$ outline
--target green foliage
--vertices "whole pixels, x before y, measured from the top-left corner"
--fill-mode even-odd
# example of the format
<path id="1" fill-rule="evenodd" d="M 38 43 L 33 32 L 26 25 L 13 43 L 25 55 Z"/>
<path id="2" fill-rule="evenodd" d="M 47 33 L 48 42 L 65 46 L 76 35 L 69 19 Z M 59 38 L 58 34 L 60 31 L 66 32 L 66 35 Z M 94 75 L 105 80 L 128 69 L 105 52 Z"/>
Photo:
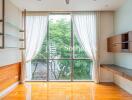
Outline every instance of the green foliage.
<path id="1" fill-rule="evenodd" d="M 63 58 L 69 58 L 71 54 L 70 55 L 71 51 L 69 50 L 70 44 L 71 30 L 70 21 L 66 21 L 63 19 L 59 20 L 56 20 L 58 21 L 54 22 L 51 20 L 50 19 L 49 26 L 49 42 L 52 42 L 56 44 L 57 54 L 58 55 L 60 55 L 62 59 Z"/>

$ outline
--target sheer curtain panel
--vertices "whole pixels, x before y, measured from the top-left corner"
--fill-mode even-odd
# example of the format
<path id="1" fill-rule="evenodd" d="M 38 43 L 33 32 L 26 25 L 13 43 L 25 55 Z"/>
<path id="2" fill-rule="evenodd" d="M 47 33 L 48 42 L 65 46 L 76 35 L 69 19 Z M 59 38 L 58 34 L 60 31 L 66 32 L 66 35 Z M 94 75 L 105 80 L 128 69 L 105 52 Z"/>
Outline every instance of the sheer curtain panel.
<path id="1" fill-rule="evenodd" d="M 23 66 L 22 77 L 24 78 L 20 81 L 24 82 L 25 80 L 26 74 L 26 70 L 30 69 L 31 72 L 31 64 L 30 62 L 32 59 L 38 52 L 41 47 L 43 40 L 46 36 L 47 32 L 48 16 L 45 14 L 42 16 L 27 16 L 26 19 L 26 44 L 25 59 L 25 66 Z M 27 76 L 30 77 L 29 73 Z"/>
<path id="2" fill-rule="evenodd" d="M 99 54 L 98 56 L 99 48 L 98 44 L 99 36 L 99 26 L 98 28 L 99 22 L 99 14 L 100 16 L 99 12 L 81 12 L 79 13 L 74 13 L 72 14 L 73 26 L 73 31 L 79 42 L 81 44 L 85 51 L 88 57 L 92 59 L 93 61 L 93 79 L 97 84 L 99 81 Z"/>

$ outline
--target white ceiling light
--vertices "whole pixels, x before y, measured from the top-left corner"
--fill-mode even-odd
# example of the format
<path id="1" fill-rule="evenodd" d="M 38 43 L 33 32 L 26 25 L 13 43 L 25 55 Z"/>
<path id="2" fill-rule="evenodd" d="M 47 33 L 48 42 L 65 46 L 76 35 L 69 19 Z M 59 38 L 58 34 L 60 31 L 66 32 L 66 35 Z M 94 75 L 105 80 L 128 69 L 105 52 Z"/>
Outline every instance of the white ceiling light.
<path id="1" fill-rule="evenodd" d="M 65 0 L 67 5 L 68 3 L 69 5 L 69 0 Z"/>
<path id="2" fill-rule="evenodd" d="M 43 0 L 36 0 L 40 2 Z"/>

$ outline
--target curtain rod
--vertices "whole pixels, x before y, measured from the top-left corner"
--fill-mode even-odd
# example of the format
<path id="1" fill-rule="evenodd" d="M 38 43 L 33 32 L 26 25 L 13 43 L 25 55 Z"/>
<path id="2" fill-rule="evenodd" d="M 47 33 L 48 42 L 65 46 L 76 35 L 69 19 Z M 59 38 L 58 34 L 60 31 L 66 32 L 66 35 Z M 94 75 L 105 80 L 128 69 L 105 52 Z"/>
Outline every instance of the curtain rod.
<path id="1" fill-rule="evenodd" d="M 32 15 L 37 16 L 38 14 L 41 15 L 45 15 L 46 13 L 49 14 L 71 14 L 77 12 L 75 13 L 86 12 L 108 12 L 108 11 L 26 11 L 27 15 L 27 16 L 31 16 Z M 109 12 L 113 12 L 114 11 L 110 11 Z"/>
<path id="2" fill-rule="evenodd" d="M 27 11 L 27 13 L 57 13 L 55 12 L 60 13 L 66 13 L 79 12 L 115 12 L 111 10 L 105 11 L 106 10 L 102 11 Z"/>

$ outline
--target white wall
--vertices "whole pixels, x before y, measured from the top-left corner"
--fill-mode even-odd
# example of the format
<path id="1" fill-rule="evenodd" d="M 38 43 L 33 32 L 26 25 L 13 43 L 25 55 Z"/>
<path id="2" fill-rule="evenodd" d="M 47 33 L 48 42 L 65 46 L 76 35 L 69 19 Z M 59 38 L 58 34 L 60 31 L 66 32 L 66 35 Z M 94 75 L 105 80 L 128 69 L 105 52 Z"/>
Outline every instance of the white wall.
<path id="1" fill-rule="evenodd" d="M 120 34 L 124 32 L 131 31 L 132 31 L 132 0 L 127 0 L 127 1 L 121 8 L 116 11 L 115 16 L 115 34 Z M 115 64 L 128 68 L 132 69 L 132 53 L 116 53 L 115 56 Z"/>
<path id="2" fill-rule="evenodd" d="M 100 42 L 100 57 L 101 61 L 99 62 L 102 64 L 107 64 L 114 63 L 113 54 L 114 53 L 111 53 L 107 52 L 107 42 L 106 42 L 108 37 L 112 36 L 114 32 L 113 33 L 114 29 L 114 25 L 113 27 L 114 23 L 114 12 L 101 12 L 101 31 L 100 35 L 101 33 L 100 39 L 101 37 Z"/>
<path id="3" fill-rule="evenodd" d="M 113 24 L 114 26 L 114 12 L 101 12 L 101 32 L 100 36 L 101 34 L 100 38 L 101 36 L 100 43 L 100 63 L 103 64 L 113 64 L 114 62 L 114 57 L 113 53 L 111 53 L 107 52 L 107 41 L 106 43 L 108 36 L 109 38 L 112 34 L 113 35 L 114 28 Z M 103 82 L 112 82 L 113 80 L 113 75 L 112 73 L 105 70 L 101 68 L 100 73 L 100 81 Z"/>
<path id="4" fill-rule="evenodd" d="M 119 9 L 115 12 L 115 34 L 120 34 L 124 32 L 131 31 L 132 31 L 132 0 L 127 0 L 127 2 Z M 132 69 L 132 53 L 116 53 L 115 56 L 115 64 L 123 67 Z M 114 82 L 122 88 L 126 90 L 127 91 L 132 94 L 132 81 L 130 81 L 124 78 L 117 75 L 114 75 Z"/>
<path id="5" fill-rule="evenodd" d="M 9 48 L 7 49 L 0 49 L 0 67 L 11 64 L 15 63 L 20 62 L 21 58 L 20 57 L 20 51 L 19 49 L 15 49 L 11 48 L 9 50 Z M 11 21 L 12 23 L 16 22 L 15 23 L 14 25 L 18 25 L 19 27 L 20 23 L 20 17 L 18 15 L 18 11 L 20 15 L 21 13 L 21 11 L 12 4 L 9 0 L 5 0 L 6 2 L 6 17 L 5 15 L 6 22 L 9 21 L 7 22 Z M 13 33 L 17 31 L 8 30 L 10 29 L 8 28 L 7 30 L 6 26 L 7 28 L 7 24 L 5 24 L 5 29 L 6 31 L 4 32 L 8 33 L 10 33 L 8 32 L 15 34 Z M 1 19 L 2 17 L 2 11 L 0 7 L 0 17 Z M 2 0 L 0 0 L 0 4 L 1 4 L 3 3 L 1 2 Z M 0 26 L 0 30 L 2 27 L 3 26 Z M 11 41 L 7 41 L 5 42 L 9 42 Z M 2 32 L 1 29 L 0 32 Z M 1 8 L 2 6 L 0 5 Z"/>
<path id="6" fill-rule="evenodd" d="M 7 65 L 16 63 L 20 62 L 20 51 L 19 50 L 11 49 L 3 49 L 5 50 L 0 50 L 0 67 Z"/>

